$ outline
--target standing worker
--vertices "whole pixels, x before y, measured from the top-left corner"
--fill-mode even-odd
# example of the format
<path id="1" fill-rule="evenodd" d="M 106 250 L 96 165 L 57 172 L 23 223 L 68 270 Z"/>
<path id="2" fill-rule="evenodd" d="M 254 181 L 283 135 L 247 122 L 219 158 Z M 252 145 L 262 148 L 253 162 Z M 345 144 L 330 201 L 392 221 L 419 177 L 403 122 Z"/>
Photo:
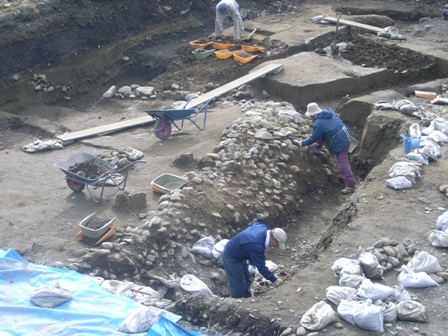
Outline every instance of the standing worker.
<path id="1" fill-rule="evenodd" d="M 323 145 L 325 143 L 331 153 L 336 155 L 337 164 L 338 168 L 342 175 L 345 183 L 345 188 L 340 192 L 343 194 L 350 194 L 354 192 L 356 187 L 356 181 L 349 162 L 349 158 L 350 136 L 348 128 L 339 117 L 336 113 L 329 109 L 322 109 L 314 102 L 308 104 L 307 108 L 306 115 L 310 116 L 313 122 L 312 128 L 313 128 L 312 134 L 306 139 L 301 141 L 301 147 L 307 146 L 315 144 L 315 147 L 318 151 Z"/>
<path id="2" fill-rule="evenodd" d="M 234 26 L 234 43 L 240 43 L 240 30 L 244 32 L 244 26 L 243 21 L 239 12 L 239 6 L 235 0 L 221 0 L 216 6 L 215 34 L 214 40 L 218 40 L 221 39 L 224 30 L 223 23 L 223 19 L 229 14 L 232 18 Z"/>
<path id="3" fill-rule="evenodd" d="M 222 255 L 225 271 L 229 282 L 230 296 L 233 298 L 248 298 L 252 296 L 251 287 L 251 279 L 248 267 L 249 267 L 248 261 L 250 261 L 255 265 L 262 276 L 277 286 L 281 285 L 283 281 L 272 274 L 265 264 L 267 262 L 263 251 L 268 247 L 280 247 L 280 249 L 285 249 L 285 243 L 287 236 L 284 230 L 279 228 L 269 230 L 265 224 L 257 222 L 239 233 L 227 242 Z"/>

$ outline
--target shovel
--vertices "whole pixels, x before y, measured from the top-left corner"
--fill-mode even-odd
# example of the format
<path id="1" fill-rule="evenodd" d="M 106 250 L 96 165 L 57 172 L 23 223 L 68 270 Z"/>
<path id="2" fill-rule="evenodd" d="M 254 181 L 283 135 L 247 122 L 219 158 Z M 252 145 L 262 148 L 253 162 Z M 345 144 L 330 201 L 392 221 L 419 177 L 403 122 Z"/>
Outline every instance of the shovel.
<path id="1" fill-rule="evenodd" d="M 252 35 L 257 31 L 261 28 L 260 27 L 256 27 L 247 37 L 243 39 L 244 42 L 248 42 L 252 41 Z"/>

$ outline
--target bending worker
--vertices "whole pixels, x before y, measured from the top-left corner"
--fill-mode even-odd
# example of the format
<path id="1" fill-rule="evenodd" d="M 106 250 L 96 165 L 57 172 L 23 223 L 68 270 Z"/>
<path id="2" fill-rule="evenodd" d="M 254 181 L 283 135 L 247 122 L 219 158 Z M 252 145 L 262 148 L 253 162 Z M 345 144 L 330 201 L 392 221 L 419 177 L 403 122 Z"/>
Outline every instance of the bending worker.
<path id="1" fill-rule="evenodd" d="M 279 228 L 269 230 L 265 224 L 257 222 L 239 233 L 227 242 L 222 255 L 225 271 L 229 282 L 230 296 L 233 298 L 248 298 L 252 296 L 251 287 L 251 280 L 248 261 L 251 261 L 257 268 L 263 277 L 270 281 L 276 286 L 282 285 L 282 280 L 274 276 L 265 265 L 266 259 L 263 251 L 268 247 L 280 247 L 280 249 L 285 249 L 285 242 L 287 238 L 285 231 Z"/>
<path id="2" fill-rule="evenodd" d="M 240 31 L 244 31 L 244 26 L 243 21 L 239 12 L 239 6 L 235 0 L 221 0 L 216 6 L 215 34 L 215 40 L 221 39 L 224 30 L 223 23 L 223 19 L 229 14 L 232 18 L 234 26 L 234 42 L 239 44 L 240 40 Z"/>
<path id="3" fill-rule="evenodd" d="M 341 192 L 343 194 L 349 194 L 354 193 L 356 181 L 349 162 L 349 158 L 350 136 L 348 128 L 342 121 L 336 113 L 329 109 L 322 110 L 314 101 L 307 106 L 306 115 L 310 116 L 313 121 L 312 127 L 313 129 L 312 134 L 306 139 L 301 141 L 300 146 L 306 146 L 313 145 L 318 151 L 325 143 L 330 153 L 335 154 L 338 168 L 342 175 L 346 186 Z"/>

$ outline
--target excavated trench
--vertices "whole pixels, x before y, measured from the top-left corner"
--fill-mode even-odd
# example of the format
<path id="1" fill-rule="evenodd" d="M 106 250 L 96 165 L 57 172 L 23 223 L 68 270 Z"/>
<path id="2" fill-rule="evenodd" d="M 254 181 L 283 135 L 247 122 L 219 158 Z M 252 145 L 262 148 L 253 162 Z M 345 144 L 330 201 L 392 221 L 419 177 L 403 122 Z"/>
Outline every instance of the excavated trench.
<path id="1" fill-rule="evenodd" d="M 448 66 L 441 60 L 396 46 L 381 45 L 369 38 L 355 34 L 349 29 L 338 34 L 338 42 L 347 42 L 347 47 L 338 57 L 367 68 L 386 68 L 383 72 L 368 77 L 320 84 L 306 87 L 288 87 L 274 83 L 267 78 L 256 81 L 253 86 L 257 89 L 266 89 L 280 100 L 289 101 L 300 107 L 319 96 L 329 101 L 348 94 L 355 96 L 389 88 L 398 88 L 402 90 L 409 85 L 433 80 L 447 76 L 446 70 Z M 82 75 L 89 72 L 90 64 L 92 68 L 98 69 L 98 62 L 114 53 L 123 53 L 123 47 L 97 50 L 79 56 L 71 61 L 66 59 L 64 68 L 50 70 L 54 77 L 63 82 L 71 65 L 84 64 L 83 74 L 78 75 L 82 80 L 82 85 L 77 86 L 77 95 L 84 94 L 113 78 L 118 82 L 124 82 L 128 79 L 141 76 L 148 80 L 156 77 L 165 71 L 171 60 L 156 53 L 148 53 L 148 41 L 132 46 L 132 54 L 137 55 L 132 63 L 122 61 L 113 63 L 107 70 L 107 74 L 88 75 L 89 81 Z M 253 323 L 253 318 L 242 308 L 225 306 L 222 310 L 213 298 L 197 298 L 182 300 L 176 304 L 176 312 L 195 325 L 204 326 L 212 320 L 221 327 L 245 333 L 276 334 L 281 326 L 277 323 L 272 323 L 268 316 L 256 316 L 257 323 Z M 328 224 L 312 248 L 306 250 L 300 257 L 302 261 L 301 267 L 306 267 L 307 261 L 313 260 L 327 247 L 333 236 L 345 228 L 357 213 L 356 205 L 349 200 Z M 377 139 L 382 142 L 380 151 L 376 151 L 374 156 L 364 157 L 362 153 L 355 153 L 352 158 L 354 170 L 360 179 L 366 177 L 373 167 L 385 157 L 389 151 L 397 146 L 397 139 Z M 334 36 L 327 36 L 326 39 L 316 39 L 315 44 L 308 44 L 299 52 L 321 50 L 335 42 Z M 16 101 L 26 105 L 27 96 L 18 96 L 9 94 L 9 101 L 2 101 L 2 105 L 13 106 Z M 49 104 L 56 104 L 64 98 L 62 94 L 45 98 Z M 358 119 L 354 136 L 359 139 L 362 133 L 360 126 L 366 121 Z M 29 132 L 31 128 L 18 124 L 14 126 L 18 131 Z M 173 42 L 169 49 L 175 49 L 177 44 Z M 16 89 L 25 83 L 16 83 Z M 290 219 L 280 218 L 279 222 Z M 166 48 L 165 56 L 170 53 Z M 373 152 L 366 148 L 367 153 Z M 286 56 L 291 51 L 285 51 Z M 370 146 L 375 147 L 374 141 Z M 274 58 L 281 58 L 280 54 Z M 19 94 L 24 90 L 18 90 Z M 38 130 L 33 129 L 34 134 Z M 296 214 L 302 216 L 307 214 Z"/>

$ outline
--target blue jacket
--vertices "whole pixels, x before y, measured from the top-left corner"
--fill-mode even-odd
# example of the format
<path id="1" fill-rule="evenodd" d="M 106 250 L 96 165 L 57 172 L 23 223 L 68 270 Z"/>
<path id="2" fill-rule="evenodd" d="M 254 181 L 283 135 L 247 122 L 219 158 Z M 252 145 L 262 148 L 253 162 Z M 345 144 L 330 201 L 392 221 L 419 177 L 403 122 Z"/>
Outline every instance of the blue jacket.
<path id="1" fill-rule="evenodd" d="M 237 260 L 244 261 L 249 260 L 256 266 L 258 270 L 265 279 L 275 282 L 277 279 L 269 270 L 265 265 L 266 259 L 264 254 L 266 238 L 268 230 L 267 225 L 257 222 L 239 233 L 236 236 L 229 240 L 225 246 L 223 253 L 228 257 Z"/>
<path id="2" fill-rule="evenodd" d="M 324 140 L 330 153 L 337 154 L 350 145 L 349 131 L 348 126 L 345 125 L 336 113 L 328 109 L 324 109 L 318 114 L 317 114 L 312 126 L 313 130 L 311 135 L 306 139 L 302 141 L 301 145 L 306 146 L 310 145 L 320 140 Z"/>

